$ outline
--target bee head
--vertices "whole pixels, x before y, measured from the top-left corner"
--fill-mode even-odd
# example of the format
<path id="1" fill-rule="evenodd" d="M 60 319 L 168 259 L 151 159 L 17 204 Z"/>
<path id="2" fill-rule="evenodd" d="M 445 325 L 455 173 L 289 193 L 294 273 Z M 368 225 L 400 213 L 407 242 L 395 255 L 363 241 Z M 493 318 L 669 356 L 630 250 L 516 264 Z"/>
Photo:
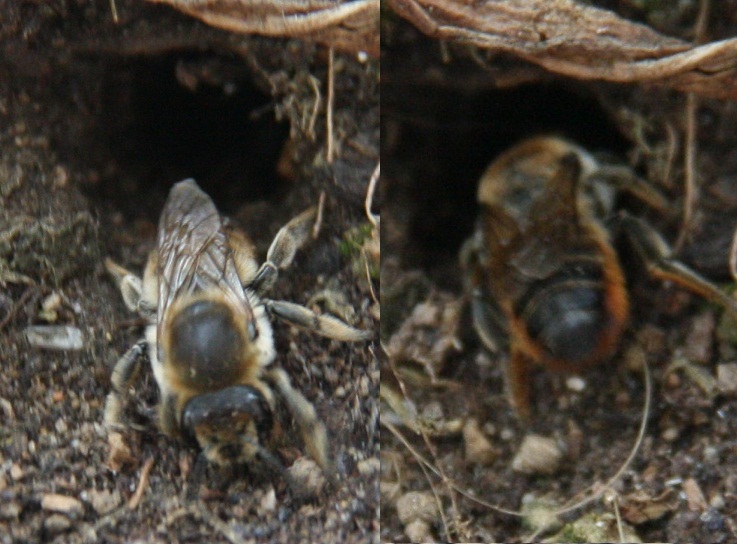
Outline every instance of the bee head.
<path id="1" fill-rule="evenodd" d="M 173 304 L 171 311 L 169 324 L 163 326 L 165 330 L 162 337 L 167 363 L 175 368 L 176 376 L 184 387 L 200 391 L 217 390 L 237 383 L 253 363 L 255 331 L 253 325 L 247 326 L 245 313 L 237 308 L 224 296 L 204 296 Z"/>
<path id="2" fill-rule="evenodd" d="M 263 394 L 254 386 L 236 385 L 213 392 L 196 396 L 186 403 L 182 411 L 180 425 L 187 441 L 200 447 L 207 458 L 216 465 L 225 465 L 248 461 L 256 456 L 262 449 L 261 443 L 267 441 L 273 425 L 272 413 L 268 403 Z"/>

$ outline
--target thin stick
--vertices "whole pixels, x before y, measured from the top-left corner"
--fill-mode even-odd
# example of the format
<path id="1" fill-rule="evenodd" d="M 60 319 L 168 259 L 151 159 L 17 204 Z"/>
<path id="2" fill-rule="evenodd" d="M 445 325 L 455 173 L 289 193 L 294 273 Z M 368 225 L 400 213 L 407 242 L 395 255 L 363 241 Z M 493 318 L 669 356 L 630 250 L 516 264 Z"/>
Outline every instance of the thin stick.
<path id="1" fill-rule="evenodd" d="M 334 160 L 333 120 L 334 90 L 334 50 L 330 47 L 328 57 L 328 82 L 326 124 L 327 124 L 327 145 L 326 143 L 327 152 L 326 156 L 328 164 L 332 164 Z"/>
<path id="2" fill-rule="evenodd" d="M 310 140 L 315 140 L 315 126 L 322 100 L 322 99 L 319 87 L 319 82 L 317 79 L 310 75 L 309 80 L 315 95 L 315 100 L 306 132 L 307 136 Z"/>
<path id="3" fill-rule="evenodd" d="M 39 289 L 33 285 L 27 289 L 13 305 L 6 315 L 0 322 L 0 329 L 4 328 L 17 314 L 23 306 L 33 298 L 38 295 Z"/>
<path id="4" fill-rule="evenodd" d="M 685 176 L 684 181 L 684 204 L 683 223 L 674 250 L 679 251 L 684 245 L 688 236 L 692 223 L 694 209 L 698 198 L 698 190 L 696 180 L 696 168 L 695 170 L 697 151 L 697 124 L 696 119 L 699 106 L 698 97 L 693 93 L 688 93 L 686 107 L 686 135 L 684 167 Z M 694 30 L 696 43 L 701 43 L 706 32 L 710 5 L 709 0 L 701 0 L 699 12 Z"/>
<path id="5" fill-rule="evenodd" d="M 691 227 L 694 207 L 697 200 L 697 192 L 695 171 L 696 153 L 696 114 L 698 107 L 698 100 L 695 94 L 689 93 L 687 96 L 686 113 L 686 129 L 684 163 L 684 198 L 682 227 L 674 248 L 677 251 L 683 247 Z"/>
<path id="6" fill-rule="evenodd" d="M 110 0 L 110 7 L 112 15 L 113 22 L 116 24 L 119 23 L 119 19 L 116 5 L 115 0 Z"/>
<path id="7" fill-rule="evenodd" d="M 365 200 L 365 209 L 366 215 L 373 227 L 376 227 L 378 223 L 378 218 L 372 212 L 372 204 L 377 182 L 380 176 L 380 161 L 376 166 L 371 176 L 368 187 Z"/>
<path id="8" fill-rule="evenodd" d="M 730 249 L 729 260 L 729 270 L 732 277 L 737 282 L 737 229 L 736 227 L 733 237 Z"/>
<path id="9" fill-rule="evenodd" d="M 312 231 L 312 238 L 316 239 L 322 226 L 324 205 L 325 201 L 325 193 L 326 192 L 322 191 L 319 198 L 318 204 L 318 208 L 314 225 Z"/>
<path id="10" fill-rule="evenodd" d="M 138 485 L 128 504 L 128 508 L 132 510 L 136 509 L 139 505 L 147 488 L 149 475 L 154 465 L 154 457 L 149 457 L 145 462 L 141 470 L 141 472 Z"/>

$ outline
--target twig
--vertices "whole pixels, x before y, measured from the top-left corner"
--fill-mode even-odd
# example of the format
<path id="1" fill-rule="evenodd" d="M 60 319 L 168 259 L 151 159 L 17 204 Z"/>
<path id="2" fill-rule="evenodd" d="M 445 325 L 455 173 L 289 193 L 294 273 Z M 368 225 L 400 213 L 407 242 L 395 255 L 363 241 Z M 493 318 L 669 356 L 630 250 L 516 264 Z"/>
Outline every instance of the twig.
<path id="1" fill-rule="evenodd" d="M 139 505 L 147 488 L 149 475 L 154 465 L 154 457 L 149 457 L 145 462 L 141 470 L 141 472 L 138 485 L 133 495 L 128 503 L 128 508 L 131 510 L 135 510 Z"/>
<path id="2" fill-rule="evenodd" d="M 328 163 L 332 164 L 334 160 L 333 119 L 334 93 L 334 50 L 330 47 L 328 57 L 328 80 L 327 103 L 326 123 L 327 127 L 327 142 L 326 146 L 327 150 L 326 158 Z"/>
<path id="3" fill-rule="evenodd" d="M 28 288 L 14 304 L 5 317 L 0 322 L 0 330 L 4 328 L 17 314 L 23 306 L 31 300 L 34 296 L 38 295 L 39 289 L 34 286 Z"/>
<path id="4" fill-rule="evenodd" d="M 737 282 L 737 229 L 736 227 L 733 237 L 730 250 L 729 259 L 729 270 L 732 277 Z"/>
<path id="5" fill-rule="evenodd" d="M 117 24 L 119 23 L 119 19 L 116 5 L 115 0 L 109 0 L 110 2 L 110 6 L 112 17 L 114 23 Z"/>
<path id="6" fill-rule="evenodd" d="M 315 94 L 315 100 L 306 132 L 307 137 L 311 140 L 315 140 L 315 126 L 319 111 L 322 99 L 319 87 L 319 81 L 310 74 L 309 79 L 310 83 Z"/>
<path id="7" fill-rule="evenodd" d="M 693 212 L 697 196 L 697 191 L 695 170 L 696 152 L 696 114 L 698 107 L 698 100 L 695 94 L 690 93 L 687 95 L 686 114 L 686 129 L 684 163 L 684 194 L 683 217 L 681 229 L 675 245 L 675 250 L 678 251 L 682 248 L 686 240 L 692 224 Z"/>
<path id="8" fill-rule="evenodd" d="M 366 215 L 373 227 L 376 227 L 378 223 L 378 217 L 374 216 L 372 212 L 372 204 L 377 182 L 380 175 L 380 161 L 376 166 L 371 176 L 368 187 L 365 200 L 365 209 Z"/>
<path id="9" fill-rule="evenodd" d="M 324 205 L 325 201 L 325 193 L 326 192 L 322 191 L 319 198 L 318 204 L 318 208 L 314 225 L 312 231 L 312 238 L 316 239 L 322 226 Z"/>

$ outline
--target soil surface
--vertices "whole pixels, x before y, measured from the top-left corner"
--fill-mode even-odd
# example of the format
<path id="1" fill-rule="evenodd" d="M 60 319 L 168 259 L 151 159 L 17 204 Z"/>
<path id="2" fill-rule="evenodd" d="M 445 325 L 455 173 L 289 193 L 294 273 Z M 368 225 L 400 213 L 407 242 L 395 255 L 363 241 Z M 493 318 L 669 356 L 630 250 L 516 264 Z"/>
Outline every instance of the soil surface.
<path id="1" fill-rule="evenodd" d="M 737 389 L 734 382 L 737 354 L 733 322 L 718 307 L 673 286 L 648 279 L 629 252 L 621 252 L 633 309 L 630 326 L 616 356 L 600 368 L 577 376 L 534 372 L 531 424 L 522 424 L 512 412 L 504 392 L 505 348 L 491 354 L 473 333 L 457 254 L 476 222 L 475 194 L 479 176 L 494 157 L 518 141 L 539 134 L 556 134 L 570 138 L 609 161 L 627 165 L 661 189 L 672 205 L 673 215 L 658 215 L 629 200 L 617 205 L 647 220 L 673 245 L 681 231 L 686 134 L 693 131 L 698 199 L 693 225 L 676 256 L 729 291 L 728 250 L 737 224 L 735 125 L 734 103 L 701 100 L 690 107 L 685 95 L 656 87 L 573 82 L 505 56 L 432 41 L 401 20 L 387 17 L 382 28 L 382 320 L 381 333 L 388 355 L 382 359 L 381 541 L 386 542 L 504 542 L 549 541 L 574 542 L 629 541 L 684 543 L 737 543 Z M 689 3 L 688 14 L 647 13 L 641 2 L 598 2 L 674 37 L 689 38 L 698 3 Z M 734 35 L 737 12 L 733 1 L 712 6 L 708 41 Z M 639 351 L 644 351 L 653 382 L 644 440 L 632 463 L 626 463 L 637 437 L 647 394 Z M 559 512 L 600 491 L 582 507 Z M 624 464 L 626 470 L 614 481 L 610 480 Z M 535 448 L 520 454 L 523 442 Z"/>
<path id="2" fill-rule="evenodd" d="M 268 447 L 288 469 L 289 477 L 259 465 L 219 471 L 209 466 L 200 480 L 195 475 L 197 452 L 160 434 L 156 425 L 157 389 L 147 364 L 126 401 L 125 417 L 132 425 L 112 447 L 101 418 L 112 365 L 142 335 L 142 322 L 126 310 L 119 292 L 102 267 L 106 256 L 138 273 L 154 243 L 158 217 L 171 184 L 193 176 L 225 215 L 252 236 L 262 260 L 278 228 L 326 194 L 320 235 L 301 250 L 269 296 L 340 314 L 356 326 L 378 332 L 378 309 L 366 271 L 360 237 L 371 233 L 363 206 L 368 184 L 379 157 L 379 63 L 336 52 L 333 115 L 334 161 L 326 161 L 328 49 L 300 41 L 236 36 L 207 27 L 167 7 L 136 1 L 116 1 L 119 23 L 112 21 L 109 1 L 0 2 L 0 436 L 0 538 L 4 542 L 374 542 L 379 536 L 378 366 L 375 343 L 339 343 L 274 322 L 277 362 L 315 407 L 328 430 L 336 471 L 334 484 L 327 484 L 307 455 L 293 421 L 283 408 L 274 413 L 279 425 Z M 46 343 L 56 327 L 69 327 L 55 350 L 32 346 L 29 340 L 39 335 Z"/>

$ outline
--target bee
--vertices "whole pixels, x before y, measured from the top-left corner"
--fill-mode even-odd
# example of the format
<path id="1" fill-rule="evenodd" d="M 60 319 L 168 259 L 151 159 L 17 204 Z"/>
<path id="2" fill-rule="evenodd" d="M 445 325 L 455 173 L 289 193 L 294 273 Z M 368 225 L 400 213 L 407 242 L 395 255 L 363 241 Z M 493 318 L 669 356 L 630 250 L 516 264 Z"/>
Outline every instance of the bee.
<path id="1" fill-rule="evenodd" d="M 270 459 L 265 446 L 272 429 L 276 393 L 281 397 L 299 427 L 308 452 L 327 474 L 331 468 L 326 431 L 312 404 L 292 386 L 286 371 L 272 365 L 276 355 L 270 315 L 334 339 L 345 341 L 368 340 L 370 333 L 350 326 L 328 315 L 318 315 L 298 304 L 265 298 L 281 270 L 290 265 L 297 250 L 308 240 L 318 211 L 310 208 L 287 223 L 276 235 L 261 266 L 257 265 L 255 247 L 242 232 L 225 224 L 212 201 L 191 178 L 172 187 L 159 221 L 156 248 L 150 253 L 142 279 L 107 259 L 106 268 L 117 283 L 127 307 L 146 321 L 145 337 L 130 348 L 115 365 L 111 377 L 111 388 L 105 404 L 104 421 L 109 428 L 120 427 L 124 396 L 134 379 L 139 361 L 147 356 L 159 389 L 158 425 L 164 433 L 198 446 L 207 460 L 218 466 L 249 462 L 257 458 Z"/>
<path id="2" fill-rule="evenodd" d="M 615 243 L 627 243 L 652 278 L 671 281 L 735 312 L 735 302 L 705 279 L 674 259 L 666 241 L 642 220 L 625 212 L 614 213 L 614 202 L 619 192 L 627 192 L 657 210 L 665 210 L 668 202 L 655 188 L 624 167 L 602 164 L 586 150 L 561 138 L 544 136 L 527 140 L 502 153 L 484 172 L 478 188 L 480 215 L 474 235 L 465 243 L 461 253 L 475 330 L 486 347 L 496 351 L 502 347 L 499 337 L 507 336 L 510 357 L 506 375 L 507 394 L 514 409 L 524 420 L 530 417 L 530 371 L 537 365 L 556 371 L 580 371 L 599 365 L 615 353 L 628 323 L 630 307 L 625 276 Z"/>

